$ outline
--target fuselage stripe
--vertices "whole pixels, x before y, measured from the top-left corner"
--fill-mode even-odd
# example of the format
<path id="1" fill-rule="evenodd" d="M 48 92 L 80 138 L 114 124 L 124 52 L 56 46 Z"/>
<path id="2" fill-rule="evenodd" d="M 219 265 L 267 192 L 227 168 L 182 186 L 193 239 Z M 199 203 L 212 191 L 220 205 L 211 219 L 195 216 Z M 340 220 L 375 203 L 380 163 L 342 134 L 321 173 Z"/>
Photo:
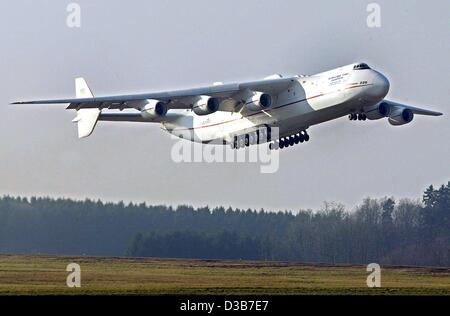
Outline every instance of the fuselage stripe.
<path id="1" fill-rule="evenodd" d="M 191 130 L 203 128 L 211 127 L 232 122 L 249 117 L 263 113 L 263 111 L 257 111 L 259 112 L 252 113 L 246 116 L 244 116 L 230 120 L 212 124 L 195 127 L 188 128 L 184 129 L 178 129 L 181 130 Z M 298 103 L 313 99 L 319 97 L 324 96 L 328 94 L 336 92 L 337 91 L 335 91 L 324 94 L 322 93 L 317 95 L 299 100 L 285 104 L 275 107 L 271 109 L 265 110 L 265 112 L 269 112 L 273 110 L 292 105 Z M 354 88 L 368 86 L 372 84 L 362 84 L 361 85 L 346 87 L 345 90 Z"/>

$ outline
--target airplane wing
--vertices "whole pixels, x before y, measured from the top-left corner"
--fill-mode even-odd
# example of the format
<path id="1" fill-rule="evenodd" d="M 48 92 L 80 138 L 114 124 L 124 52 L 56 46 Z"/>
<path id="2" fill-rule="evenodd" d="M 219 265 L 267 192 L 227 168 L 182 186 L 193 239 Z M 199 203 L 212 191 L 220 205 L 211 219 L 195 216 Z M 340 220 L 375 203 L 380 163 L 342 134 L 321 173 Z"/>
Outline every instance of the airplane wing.
<path id="1" fill-rule="evenodd" d="M 385 102 L 394 107 L 402 107 L 410 109 L 414 114 L 420 115 L 435 116 L 439 116 L 443 115 L 443 113 L 429 110 L 421 108 L 415 107 L 408 105 L 403 104 L 391 101 L 386 100 L 382 101 Z"/>
<path id="2" fill-rule="evenodd" d="M 195 101 L 196 97 L 204 95 L 220 99 L 219 111 L 232 111 L 238 110 L 236 106 L 242 101 L 242 97 L 246 95 L 247 90 L 272 94 L 276 95 L 286 89 L 291 83 L 295 81 L 296 77 L 284 78 L 279 75 L 262 80 L 242 83 L 220 84 L 199 88 L 138 94 L 111 96 L 95 97 L 83 78 L 78 78 L 75 80 L 76 98 L 14 102 L 11 104 L 32 104 L 36 105 L 49 104 L 70 104 L 67 108 L 77 110 L 77 117 L 72 121 L 78 124 L 78 134 L 80 138 L 89 136 L 93 131 L 98 121 L 115 121 L 158 122 L 180 114 L 170 113 L 162 118 L 143 119 L 140 114 L 134 113 L 127 114 L 109 113 L 102 113 L 102 109 L 139 109 L 147 104 L 150 99 L 166 102 L 169 109 L 191 109 Z"/>
<path id="3" fill-rule="evenodd" d="M 203 95 L 220 98 L 224 100 L 234 100 L 239 94 L 247 89 L 255 91 L 261 91 L 268 93 L 276 94 L 287 88 L 295 79 L 295 77 L 280 78 L 240 83 L 223 84 L 191 89 L 168 91 L 138 94 L 111 96 L 80 98 L 74 98 L 47 100 L 13 102 L 12 104 L 64 104 L 69 103 L 68 109 L 76 109 L 76 110 L 93 108 L 100 109 L 117 109 L 136 108 L 141 102 L 150 99 L 152 99 L 169 102 L 169 109 L 186 109 L 191 108 L 191 103 L 192 97 Z M 220 108 L 220 110 L 229 110 L 231 109 Z M 228 102 L 222 102 L 224 105 Z"/>

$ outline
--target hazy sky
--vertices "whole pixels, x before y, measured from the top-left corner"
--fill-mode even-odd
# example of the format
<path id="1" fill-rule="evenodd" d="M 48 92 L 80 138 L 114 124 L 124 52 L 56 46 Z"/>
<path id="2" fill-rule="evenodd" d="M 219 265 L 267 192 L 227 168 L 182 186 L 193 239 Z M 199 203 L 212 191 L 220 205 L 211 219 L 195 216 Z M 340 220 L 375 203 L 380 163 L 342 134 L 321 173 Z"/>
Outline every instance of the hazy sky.
<path id="1" fill-rule="evenodd" d="M 367 196 L 419 197 L 426 186 L 450 181 L 450 92 L 449 1 L 380 1 L 382 28 L 368 28 L 366 7 L 371 1 L 229 1 L 105 1 L 81 0 L 81 29 L 66 27 L 66 6 L 72 1 L 9 1 L 0 2 L 1 73 L 0 114 L 0 194 L 25 195 L 43 195 L 157 203 L 211 205 L 292 210 L 321 206 L 324 200 L 342 202 L 350 208 Z M 310 128 L 311 142 L 281 151 L 279 172 L 261 175 L 259 166 L 254 164 L 177 164 L 171 161 L 170 152 L 174 141 L 155 124 L 123 123 L 99 123 L 93 136 L 78 141 L 73 111 L 65 111 L 63 105 L 43 106 L 9 106 L 10 101 L 37 98 L 74 97 L 74 77 L 85 76 L 95 95 L 142 92 L 207 85 L 217 81 L 231 82 L 261 78 L 274 73 L 291 74 L 312 74 L 357 61 L 364 61 L 387 76 L 391 81 L 390 99 L 445 112 L 443 117 L 416 117 L 412 123 L 401 127 L 390 126 L 387 120 L 356 122 L 343 118 Z"/>

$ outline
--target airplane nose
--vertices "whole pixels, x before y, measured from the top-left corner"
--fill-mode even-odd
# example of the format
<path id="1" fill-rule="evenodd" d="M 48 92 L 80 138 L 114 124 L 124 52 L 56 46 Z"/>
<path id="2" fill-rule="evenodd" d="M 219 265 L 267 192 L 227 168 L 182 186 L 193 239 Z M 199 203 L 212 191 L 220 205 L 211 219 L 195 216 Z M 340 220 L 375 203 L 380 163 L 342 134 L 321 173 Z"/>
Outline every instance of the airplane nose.
<path id="1" fill-rule="evenodd" d="M 383 99 L 387 94 L 389 90 L 390 86 L 389 80 L 382 74 L 378 72 L 374 72 L 373 78 L 372 81 L 372 85 L 370 93 L 373 97 Z"/>

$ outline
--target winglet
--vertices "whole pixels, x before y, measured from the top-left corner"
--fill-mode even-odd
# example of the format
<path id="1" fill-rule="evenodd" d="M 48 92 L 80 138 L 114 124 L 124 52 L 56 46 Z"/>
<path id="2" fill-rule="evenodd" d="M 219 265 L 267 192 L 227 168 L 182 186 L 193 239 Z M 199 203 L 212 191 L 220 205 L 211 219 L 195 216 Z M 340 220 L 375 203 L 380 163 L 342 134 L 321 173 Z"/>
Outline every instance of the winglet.
<path id="1" fill-rule="evenodd" d="M 89 108 L 87 109 L 81 109 L 77 111 L 77 115 L 73 122 L 77 123 L 78 127 L 78 134 L 79 138 L 83 138 L 87 137 L 91 135 L 97 123 L 101 110 L 96 108 Z M 78 98 L 93 98 L 94 96 L 92 92 L 88 86 L 84 78 L 75 78 L 76 96 Z"/>

